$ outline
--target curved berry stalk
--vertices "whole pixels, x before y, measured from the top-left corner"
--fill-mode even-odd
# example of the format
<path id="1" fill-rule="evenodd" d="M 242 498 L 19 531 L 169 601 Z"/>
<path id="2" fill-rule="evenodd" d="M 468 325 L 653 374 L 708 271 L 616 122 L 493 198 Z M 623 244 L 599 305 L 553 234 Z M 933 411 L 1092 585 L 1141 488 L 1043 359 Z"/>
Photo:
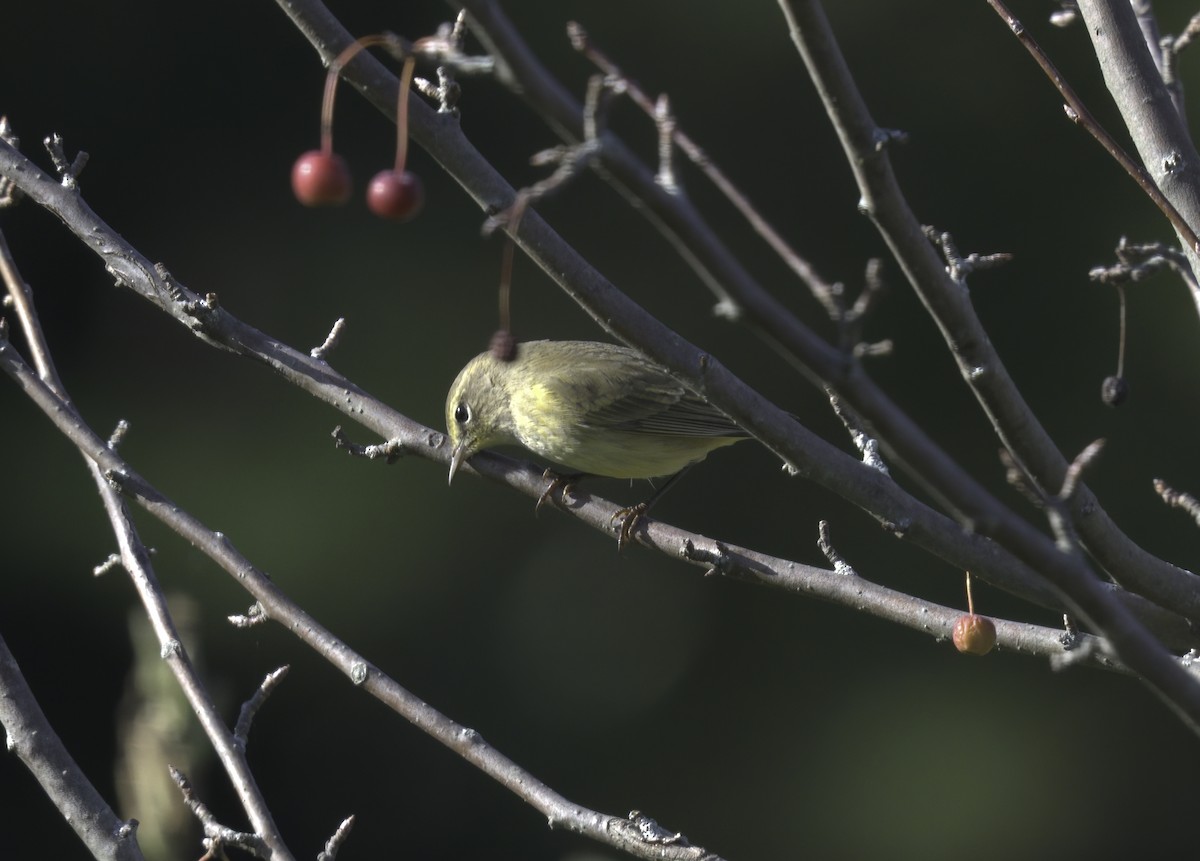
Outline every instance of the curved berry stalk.
<path id="1" fill-rule="evenodd" d="M 321 116 L 320 149 L 307 151 L 299 157 L 293 166 L 291 178 L 293 192 L 298 201 L 307 206 L 340 206 L 347 202 L 352 192 L 352 180 L 346 161 L 333 151 L 332 126 L 336 86 L 341 68 L 359 52 L 373 44 L 379 44 L 381 37 L 371 36 L 358 40 L 346 48 L 331 64 L 327 74 L 323 95 Z"/>
<path id="2" fill-rule="evenodd" d="M 1123 285 L 1117 284 L 1120 314 L 1119 348 L 1117 373 L 1104 379 L 1101 392 L 1102 401 L 1105 405 L 1115 408 L 1124 402 L 1128 395 L 1129 387 L 1124 374 L 1127 327 L 1126 297 Z"/>
<path id="3" fill-rule="evenodd" d="M 516 342 L 511 332 L 511 287 L 515 250 L 515 237 L 519 229 L 521 219 L 528 205 L 529 197 L 519 193 L 510 211 L 506 241 L 503 251 L 501 273 L 499 288 L 499 317 L 500 327 L 493 336 L 489 345 L 489 350 L 496 359 L 503 362 L 513 361 L 516 357 Z"/>
<path id="4" fill-rule="evenodd" d="M 392 220 L 407 221 L 416 215 L 423 206 L 424 198 L 423 185 L 417 176 L 406 169 L 408 142 L 407 125 L 409 92 L 415 64 L 414 60 L 410 55 L 405 61 L 401 75 L 397 106 L 397 144 L 395 161 L 393 169 L 381 171 L 374 176 L 369 184 L 366 197 L 368 208 L 380 217 Z"/>
<path id="5" fill-rule="evenodd" d="M 324 87 L 321 115 L 320 148 L 306 152 L 297 159 L 292 170 L 292 188 L 297 200 L 307 206 L 343 205 L 352 193 L 352 180 L 346 161 L 333 151 L 333 118 L 337 84 L 343 67 L 364 49 L 384 45 L 395 53 L 398 40 L 390 34 L 363 36 L 343 50 L 330 65 Z M 382 217 L 398 220 L 406 220 L 414 216 L 423 204 L 424 194 L 420 180 L 405 169 L 407 150 L 407 108 L 415 61 L 411 55 L 405 58 L 399 91 L 397 117 L 398 138 L 395 168 L 375 175 L 368 188 L 367 202 L 370 209 Z"/>

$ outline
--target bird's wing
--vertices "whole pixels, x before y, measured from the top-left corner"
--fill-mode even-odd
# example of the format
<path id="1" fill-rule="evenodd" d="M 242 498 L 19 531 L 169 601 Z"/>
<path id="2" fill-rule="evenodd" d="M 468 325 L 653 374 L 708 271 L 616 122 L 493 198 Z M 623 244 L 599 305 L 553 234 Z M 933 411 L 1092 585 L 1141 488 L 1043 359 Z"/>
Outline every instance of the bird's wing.
<path id="1" fill-rule="evenodd" d="M 745 432 L 732 421 L 655 365 L 647 361 L 638 361 L 632 368 L 628 360 L 623 361 L 619 370 L 622 385 L 614 386 L 607 380 L 612 371 L 604 359 L 594 363 L 586 362 L 574 367 L 572 384 L 590 389 L 588 401 L 594 405 L 582 419 L 586 425 L 635 432 L 687 436 L 735 437 L 746 436 Z M 606 396 L 599 396 L 598 392 L 612 392 Z"/>
<path id="2" fill-rule="evenodd" d="M 740 427 L 701 398 L 684 389 L 683 395 L 664 409 L 659 404 L 659 410 L 632 421 L 631 429 L 649 433 L 690 436 L 739 437 L 748 435 Z"/>

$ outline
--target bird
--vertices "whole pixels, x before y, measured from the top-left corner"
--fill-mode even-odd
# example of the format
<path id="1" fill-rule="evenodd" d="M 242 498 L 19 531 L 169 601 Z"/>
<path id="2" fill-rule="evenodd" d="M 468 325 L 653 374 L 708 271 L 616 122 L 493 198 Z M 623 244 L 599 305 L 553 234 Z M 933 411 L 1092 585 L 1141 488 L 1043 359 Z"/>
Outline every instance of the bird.
<path id="1" fill-rule="evenodd" d="M 629 479 L 646 479 L 677 475 L 715 450 L 748 438 L 746 431 L 638 350 L 602 342 L 543 340 L 518 343 L 509 360 L 495 351 L 484 352 L 469 361 L 451 385 L 446 402 L 446 423 L 452 453 L 449 471 L 450 483 L 463 462 L 483 449 L 513 443 L 574 473 Z M 618 547 L 634 523 L 628 515 L 643 513 L 649 502 L 615 514 L 626 516 Z"/>

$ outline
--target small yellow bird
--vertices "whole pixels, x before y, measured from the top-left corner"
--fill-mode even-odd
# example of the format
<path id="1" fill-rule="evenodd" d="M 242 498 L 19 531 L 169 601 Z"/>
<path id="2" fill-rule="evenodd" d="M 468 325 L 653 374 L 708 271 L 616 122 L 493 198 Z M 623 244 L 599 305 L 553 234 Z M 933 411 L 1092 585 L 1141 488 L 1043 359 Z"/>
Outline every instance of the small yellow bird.
<path id="1" fill-rule="evenodd" d="M 616 478 L 648 478 L 671 475 L 704 458 L 709 452 L 749 437 L 744 430 L 635 349 L 598 342 L 541 340 L 518 344 L 513 361 L 503 361 L 487 351 L 472 359 L 459 374 L 450 389 L 446 404 L 446 420 L 452 451 L 450 482 L 461 464 L 482 449 L 497 445 L 517 444 L 572 471 Z"/>

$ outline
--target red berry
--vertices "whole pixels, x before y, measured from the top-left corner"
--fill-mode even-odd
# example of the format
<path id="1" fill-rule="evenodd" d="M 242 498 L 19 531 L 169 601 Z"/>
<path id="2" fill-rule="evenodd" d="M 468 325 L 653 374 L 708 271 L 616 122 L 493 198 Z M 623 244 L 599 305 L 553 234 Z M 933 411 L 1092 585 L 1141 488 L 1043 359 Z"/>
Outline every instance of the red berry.
<path id="1" fill-rule="evenodd" d="M 313 150 L 305 153 L 297 159 L 292 169 L 291 182 L 294 195 L 300 203 L 310 207 L 343 205 L 349 199 L 352 189 L 351 175 L 344 159 L 335 153 Z"/>
<path id="2" fill-rule="evenodd" d="M 402 221 L 406 221 L 414 217 L 420 210 L 424 201 L 423 185 L 417 176 L 407 171 L 384 170 L 376 174 L 371 180 L 367 193 L 367 204 L 369 209 L 381 218 Z"/>
<path id="3" fill-rule="evenodd" d="M 989 618 L 973 614 L 960 616 L 953 629 L 952 638 L 955 646 L 960 652 L 978 655 L 984 655 L 991 651 L 995 645 L 997 636 L 994 624 Z"/>

